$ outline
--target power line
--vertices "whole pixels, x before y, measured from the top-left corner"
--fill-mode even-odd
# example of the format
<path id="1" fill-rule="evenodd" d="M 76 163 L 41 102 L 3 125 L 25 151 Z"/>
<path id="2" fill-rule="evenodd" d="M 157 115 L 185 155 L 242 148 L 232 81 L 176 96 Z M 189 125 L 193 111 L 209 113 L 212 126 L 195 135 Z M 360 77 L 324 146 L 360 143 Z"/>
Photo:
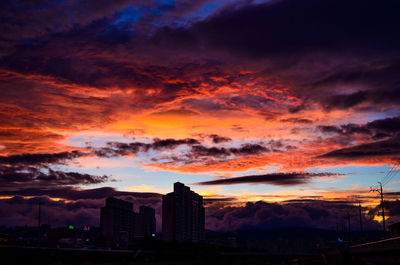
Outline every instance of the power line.
<path id="1" fill-rule="evenodd" d="M 387 180 L 388 177 L 392 172 L 394 168 L 394 164 L 387 173 L 386 171 L 386 175 L 381 179 L 382 184 L 383 183 Z"/>
<path id="2" fill-rule="evenodd" d="M 394 165 L 394 171 L 393 169 L 391 176 L 383 183 L 383 187 L 384 186 L 389 183 L 390 183 L 390 181 L 399 173 L 399 169 L 398 171 L 400 163 L 396 163 L 398 164 Z"/>
<path id="3" fill-rule="evenodd" d="M 391 168 L 382 179 L 381 181 L 384 185 L 388 183 L 388 179 L 390 182 L 390 179 L 394 176 L 392 175 L 397 174 L 397 171 L 396 170 L 399 164 L 399 162 L 395 163 L 394 164 Z"/>

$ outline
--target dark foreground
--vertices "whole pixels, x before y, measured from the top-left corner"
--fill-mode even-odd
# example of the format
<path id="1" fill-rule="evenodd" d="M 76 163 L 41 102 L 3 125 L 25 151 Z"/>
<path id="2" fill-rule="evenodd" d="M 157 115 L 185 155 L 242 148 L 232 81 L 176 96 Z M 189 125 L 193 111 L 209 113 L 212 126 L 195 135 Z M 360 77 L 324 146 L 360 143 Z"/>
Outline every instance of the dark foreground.
<path id="1" fill-rule="evenodd" d="M 264 255 L 261 253 L 219 253 L 212 251 L 205 252 L 200 250 L 196 253 L 185 253 L 141 252 L 96 250 L 60 249 L 53 249 L 21 248 L 4 247 L 0 249 L 1 263 L 9 265 L 34 265 L 38 264 L 43 265 L 65 265 L 69 264 L 78 265 L 123 265 L 146 264 L 182 264 L 197 265 L 204 264 L 211 265 L 215 264 L 252 265 L 265 264 L 263 265 L 286 264 L 302 264 L 317 265 L 322 264 L 319 255 L 300 256 Z"/>
<path id="2" fill-rule="evenodd" d="M 239 265 L 256 265 L 261 264 L 268 265 L 281 264 L 312 265 L 349 264 L 353 265 L 400 264 L 400 237 L 372 243 L 362 244 L 333 249 L 327 249 L 317 253 L 308 254 L 274 255 L 261 252 L 221 252 L 211 246 L 196 247 L 187 248 L 183 245 L 176 249 L 169 249 L 153 251 L 108 250 L 102 249 L 79 249 L 57 248 L 13 247 L 0 247 L 0 260 L 1 264 L 13 265 L 65 265 L 69 264 L 78 265 L 123 265 L 146 264 L 186 264 L 193 265 L 202 264 L 211 265 L 215 264 L 222 265 L 226 264 Z"/>

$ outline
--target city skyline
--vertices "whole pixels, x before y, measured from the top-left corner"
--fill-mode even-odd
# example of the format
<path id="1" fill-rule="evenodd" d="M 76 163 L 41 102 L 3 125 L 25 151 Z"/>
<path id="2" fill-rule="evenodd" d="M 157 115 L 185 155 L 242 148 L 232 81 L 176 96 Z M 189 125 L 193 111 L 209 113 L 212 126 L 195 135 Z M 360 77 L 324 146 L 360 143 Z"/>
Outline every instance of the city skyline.
<path id="1" fill-rule="evenodd" d="M 105 198 L 113 197 L 133 203 L 135 212 L 140 212 L 139 205 L 155 208 L 157 231 L 161 231 L 162 196 L 170 192 L 172 183 L 184 183 L 203 199 L 207 230 L 234 231 L 239 229 L 302 226 L 332 229 L 354 212 L 351 227 L 357 228 L 359 203 L 366 229 L 381 229 L 379 182 L 383 183 L 387 224 L 400 222 L 400 86 L 400 38 L 398 33 L 400 5 L 397 1 L 345 0 L 252 0 L 248 1 L 222 0 L 164 0 L 72 1 L 68 0 L 8 1 L 0 2 L 0 206 L 0 226 L 34 226 L 37 222 L 37 205 L 41 201 L 43 219 L 57 226 L 85 224 L 100 226 L 98 217 Z"/>

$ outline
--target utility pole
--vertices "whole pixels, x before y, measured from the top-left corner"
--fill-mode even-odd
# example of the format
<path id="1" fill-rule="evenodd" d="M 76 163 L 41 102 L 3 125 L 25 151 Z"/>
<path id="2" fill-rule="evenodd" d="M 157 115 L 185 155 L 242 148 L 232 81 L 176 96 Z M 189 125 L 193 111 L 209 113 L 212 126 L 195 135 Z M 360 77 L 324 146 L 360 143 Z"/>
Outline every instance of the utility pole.
<path id="1" fill-rule="evenodd" d="M 360 228 L 360 232 L 363 232 L 362 216 L 362 208 L 360 202 L 359 203 L 359 214 Z"/>
<path id="2" fill-rule="evenodd" d="M 38 245 L 40 248 L 41 244 L 41 203 L 39 199 L 38 206 Z"/>
<path id="3" fill-rule="evenodd" d="M 380 185 L 380 189 L 376 188 L 375 189 L 371 187 L 371 190 L 369 191 L 374 191 L 379 193 L 381 198 L 381 205 L 383 221 L 383 229 L 386 233 L 386 223 L 385 218 L 384 205 L 383 190 L 382 183 L 380 182 L 377 183 Z"/>
<path id="4" fill-rule="evenodd" d="M 383 191 L 382 184 L 383 183 L 379 182 L 380 186 L 381 203 L 382 210 L 383 224 L 384 230 L 386 233 L 386 224 L 385 217 L 384 206 Z"/>

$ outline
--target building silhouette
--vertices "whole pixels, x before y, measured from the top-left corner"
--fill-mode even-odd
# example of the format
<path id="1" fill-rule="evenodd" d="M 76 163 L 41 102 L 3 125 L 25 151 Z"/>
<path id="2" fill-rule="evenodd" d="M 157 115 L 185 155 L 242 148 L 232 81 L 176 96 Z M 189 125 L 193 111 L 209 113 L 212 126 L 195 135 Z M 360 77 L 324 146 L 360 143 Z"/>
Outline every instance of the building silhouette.
<path id="1" fill-rule="evenodd" d="M 204 240 L 205 223 L 205 219 L 203 203 L 203 197 L 190 190 L 190 188 L 179 182 L 175 182 L 174 185 L 174 191 L 163 196 L 162 215 L 162 229 L 163 239 L 166 241 L 173 241 L 182 242 L 186 241 L 197 242 Z"/>
<path id="2" fill-rule="evenodd" d="M 152 236 L 155 232 L 155 210 L 152 208 L 144 206 L 140 206 L 140 212 L 136 214 L 133 210 L 133 204 L 129 202 L 111 197 L 106 199 L 106 206 L 101 208 L 100 221 L 100 232 L 104 239 L 109 243 L 120 245 L 123 244 L 127 244 L 136 238 L 139 238 L 145 236 Z"/>
<path id="3" fill-rule="evenodd" d="M 141 221 L 141 232 L 142 236 L 155 236 L 156 230 L 156 228 L 155 209 L 145 206 L 141 206 L 139 209 L 139 217 Z"/>

